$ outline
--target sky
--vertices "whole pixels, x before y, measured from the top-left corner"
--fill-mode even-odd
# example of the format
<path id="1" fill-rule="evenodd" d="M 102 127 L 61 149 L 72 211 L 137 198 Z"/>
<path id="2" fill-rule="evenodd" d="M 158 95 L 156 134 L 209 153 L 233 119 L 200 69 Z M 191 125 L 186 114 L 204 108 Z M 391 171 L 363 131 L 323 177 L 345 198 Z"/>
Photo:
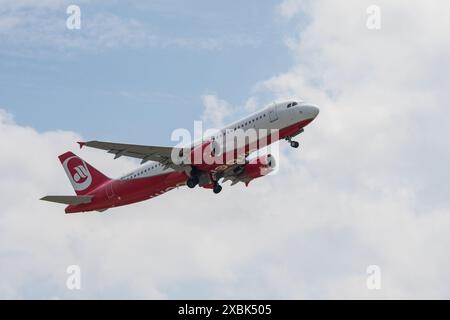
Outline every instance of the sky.
<path id="1" fill-rule="evenodd" d="M 157 1 L 146 2 L 90 1 L 80 2 L 82 21 L 81 30 L 67 30 L 66 25 L 68 1 L 49 1 L 41 4 L 37 1 L 7 1 L 0 7 L 4 19 L 0 52 L 2 70 L 0 80 L 4 105 L 24 125 L 31 125 L 39 130 L 73 130 L 87 137 L 149 143 L 148 137 L 152 136 L 153 143 L 170 143 L 170 134 L 174 128 L 183 127 L 197 119 L 202 112 L 202 96 L 216 94 L 226 97 L 233 105 L 245 104 L 254 84 L 259 80 L 288 69 L 292 56 L 284 45 L 283 34 L 293 25 L 274 14 L 275 1 L 248 1 L 244 4 L 206 1 Z M 172 115 L 169 127 L 163 119 Z"/>
<path id="2" fill-rule="evenodd" d="M 450 52 L 450 2 L 442 0 L 429 1 L 303 0 L 226 2 L 210 1 L 78 1 L 81 12 L 81 30 L 66 29 L 66 7 L 73 2 L 58 0 L 0 0 L 0 247 L 0 298 L 75 299 L 85 298 L 186 299 L 211 298 L 236 299 L 349 299 L 450 298 L 450 258 L 445 253 L 450 251 L 449 152 L 450 123 L 449 94 Z M 78 150 L 75 141 L 95 139 L 154 145 L 172 145 L 171 134 L 175 128 L 193 129 L 195 119 L 215 127 L 234 120 L 273 101 L 300 97 L 319 106 L 322 112 L 301 137 L 299 151 L 281 142 L 277 174 L 251 183 L 249 187 L 225 185 L 219 197 L 208 190 L 179 189 L 146 202 L 100 214 L 63 215 L 63 207 L 37 201 L 42 195 L 74 193 L 56 157 L 70 149 L 109 176 L 117 176 L 137 166 L 135 161 L 127 159 L 112 160 L 111 156 L 97 150 Z M 67 290 L 68 265 L 81 267 L 82 290 Z M 369 290 L 367 267 L 376 265 L 381 271 L 381 289 Z M 381 9 L 380 29 L 367 28 L 368 7 L 375 4 Z"/>

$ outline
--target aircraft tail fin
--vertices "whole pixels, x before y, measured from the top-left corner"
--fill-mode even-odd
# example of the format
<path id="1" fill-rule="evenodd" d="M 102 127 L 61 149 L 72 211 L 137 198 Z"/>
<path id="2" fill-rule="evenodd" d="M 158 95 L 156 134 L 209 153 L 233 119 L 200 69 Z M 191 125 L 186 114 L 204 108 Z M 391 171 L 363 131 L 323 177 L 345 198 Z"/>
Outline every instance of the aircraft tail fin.
<path id="1" fill-rule="evenodd" d="M 67 152 L 59 156 L 60 161 L 75 191 L 78 196 L 82 196 L 87 195 L 92 191 L 96 189 L 100 186 L 112 180 L 80 158 L 71 152 Z"/>

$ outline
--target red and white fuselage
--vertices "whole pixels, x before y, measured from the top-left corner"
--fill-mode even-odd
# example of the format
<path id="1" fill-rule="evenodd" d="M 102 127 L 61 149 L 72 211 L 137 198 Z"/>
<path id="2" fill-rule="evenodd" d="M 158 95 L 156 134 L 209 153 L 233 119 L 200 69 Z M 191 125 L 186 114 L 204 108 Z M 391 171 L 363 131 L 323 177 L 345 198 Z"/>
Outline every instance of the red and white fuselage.
<path id="1" fill-rule="evenodd" d="M 69 204 L 65 210 L 66 213 L 73 213 L 93 211 L 101 211 L 142 201 L 156 197 L 176 188 L 187 184 L 191 187 L 194 179 L 195 184 L 208 188 L 213 188 L 216 193 L 220 192 L 221 188 L 218 184 L 216 177 L 234 181 L 248 183 L 253 179 L 263 175 L 258 175 L 258 169 L 264 167 L 270 170 L 274 164 L 274 160 L 269 159 L 269 164 L 260 161 L 252 164 L 235 165 L 230 176 L 220 173 L 233 165 L 229 163 L 201 163 L 190 162 L 188 170 L 179 170 L 175 167 L 163 162 L 146 161 L 147 157 L 140 157 L 146 163 L 132 172 L 118 179 L 110 179 L 71 152 L 67 152 L 59 157 L 77 196 L 50 196 L 42 199 L 48 201 Z M 265 137 L 265 144 L 270 144 L 283 139 L 290 141 L 292 146 L 298 147 L 298 143 L 290 139 L 302 132 L 304 127 L 313 121 L 319 113 L 319 108 L 303 102 L 288 101 L 271 105 L 223 128 L 213 135 L 205 138 L 200 142 L 191 146 L 189 150 L 193 152 L 195 148 L 203 148 L 202 144 L 207 141 L 208 147 L 212 149 L 212 142 L 227 141 L 226 137 L 230 132 L 253 130 L 270 132 L 276 129 L 277 135 Z M 129 157 L 132 149 L 115 150 L 114 144 L 109 152 L 116 154 L 116 158 L 124 154 Z M 209 181 L 201 182 L 203 173 Z M 223 144 L 223 153 L 230 152 Z M 80 143 L 81 146 L 85 145 L 91 146 L 87 143 Z M 149 159 L 154 154 L 149 153 Z M 258 140 L 263 138 L 258 136 Z M 186 163 L 181 163 L 186 167 Z M 105 150 L 109 149 L 101 147 Z"/>

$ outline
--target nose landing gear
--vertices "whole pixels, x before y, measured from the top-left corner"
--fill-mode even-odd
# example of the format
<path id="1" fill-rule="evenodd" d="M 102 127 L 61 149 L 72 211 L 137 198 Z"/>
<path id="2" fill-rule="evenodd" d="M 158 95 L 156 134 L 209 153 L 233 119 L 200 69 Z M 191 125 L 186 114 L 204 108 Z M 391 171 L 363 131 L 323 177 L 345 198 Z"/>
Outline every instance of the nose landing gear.
<path id="1" fill-rule="evenodd" d="M 299 148 L 299 142 L 292 140 L 292 138 L 291 137 L 287 137 L 286 140 L 291 144 L 289 145 L 293 148 Z"/>
<path id="2" fill-rule="evenodd" d="M 294 148 L 299 148 L 299 142 L 292 140 L 293 137 L 302 134 L 304 131 L 303 127 L 302 129 L 292 135 L 285 138 L 290 144 L 291 147 Z"/>

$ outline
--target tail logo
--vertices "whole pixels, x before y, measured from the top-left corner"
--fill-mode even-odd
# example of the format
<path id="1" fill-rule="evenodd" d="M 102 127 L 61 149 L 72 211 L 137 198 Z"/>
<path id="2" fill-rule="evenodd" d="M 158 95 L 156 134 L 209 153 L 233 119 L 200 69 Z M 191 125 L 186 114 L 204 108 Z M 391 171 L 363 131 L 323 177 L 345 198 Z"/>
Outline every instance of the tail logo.
<path id="1" fill-rule="evenodd" d="M 86 171 L 86 167 L 85 167 L 81 165 L 74 168 L 76 172 L 73 176 L 73 178 L 75 181 L 75 182 L 79 183 L 82 179 L 86 179 L 88 176 L 88 172 Z"/>
<path id="2" fill-rule="evenodd" d="M 91 186 L 92 182 L 92 176 L 85 162 L 81 159 L 76 156 L 67 158 L 63 163 L 63 166 L 66 172 L 75 191 L 81 191 L 85 190 Z"/>

